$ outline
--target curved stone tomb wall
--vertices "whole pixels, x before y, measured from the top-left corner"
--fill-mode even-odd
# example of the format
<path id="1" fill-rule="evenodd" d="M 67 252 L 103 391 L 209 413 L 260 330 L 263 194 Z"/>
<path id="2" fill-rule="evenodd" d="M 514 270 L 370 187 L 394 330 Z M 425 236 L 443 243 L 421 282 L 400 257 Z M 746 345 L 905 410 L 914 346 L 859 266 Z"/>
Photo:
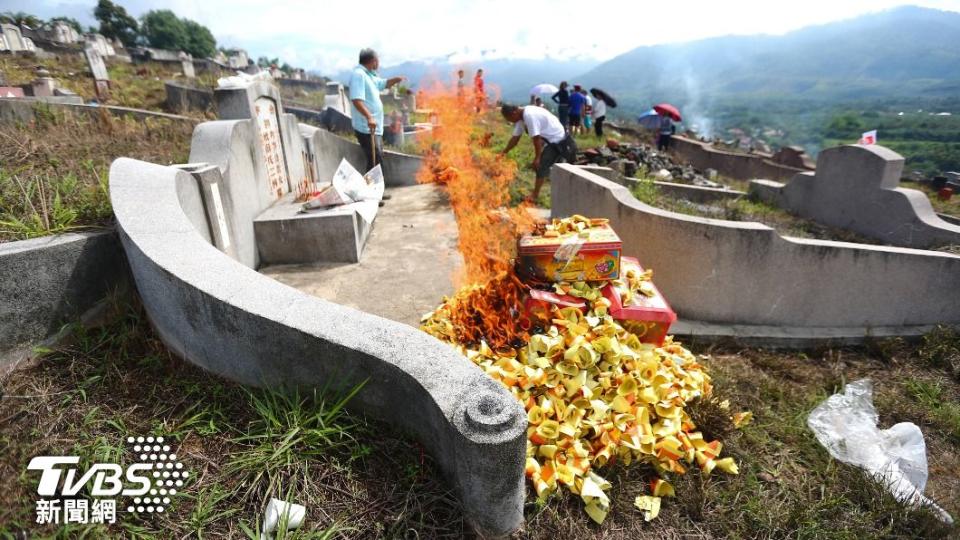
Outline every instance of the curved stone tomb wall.
<path id="1" fill-rule="evenodd" d="M 785 209 L 790 212 L 826 225 L 854 231 L 867 237 L 897 246 L 926 249 L 950 245 L 960 245 L 960 226 L 941 219 L 936 213 L 926 195 L 921 191 L 898 187 L 903 170 L 904 158 L 891 150 L 877 145 L 845 145 L 824 150 L 819 154 L 816 172 L 800 173 L 786 184 L 765 180 L 751 181 L 750 191 L 761 199 Z"/>
<path id="2" fill-rule="evenodd" d="M 917 335 L 937 324 L 960 324 L 960 256 L 931 251 L 783 237 L 770 228 L 758 223 L 725 221 L 682 215 L 649 206 L 635 199 L 626 188 L 574 166 L 563 164 L 553 167 L 551 174 L 553 216 L 577 214 L 609 218 L 623 241 L 624 253 L 639 257 L 645 266 L 654 269 L 656 283 L 685 322 L 725 325 L 741 336 L 766 332 L 799 340 L 821 338 L 857 341 L 869 335 Z"/>
<path id="3" fill-rule="evenodd" d="M 185 359 L 219 375 L 249 385 L 274 388 L 331 387 L 341 390 L 364 384 L 350 406 L 413 435 L 430 451 L 460 498 L 468 521 L 484 535 L 508 534 L 523 522 L 524 474 L 527 417 L 515 397 L 452 348 L 411 327 L 309 296 L 260 274 L 214 248 L 206 225 L 202 186 L 194 176 L 183 170 L 121 158 L 110 169 L 110 192 L 122 240 L 137 288 L 150 319 L 165 344 Z M 222 129 L 243 129 L 238 123 L 218 123 Z"/>

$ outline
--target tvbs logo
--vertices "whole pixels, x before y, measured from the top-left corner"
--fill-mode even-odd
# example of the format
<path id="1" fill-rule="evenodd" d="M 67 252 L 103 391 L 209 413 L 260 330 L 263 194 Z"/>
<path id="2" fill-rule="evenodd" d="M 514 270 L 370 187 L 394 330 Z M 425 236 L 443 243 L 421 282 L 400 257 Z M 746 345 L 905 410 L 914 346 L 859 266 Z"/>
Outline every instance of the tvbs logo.
<path id="1" fill-rule="evenodd" d="M 28 470 L 40 470 L 42 473 L 37 490 L 38 495 L 45 497 L 60 495 L 69 497 L 77 495 L 81 489 L 90 484 L 89 494 L 94 497 L 103 497 L 120 495 L 129 496 L 144 495 L 149 491 L 151 483 L 148 475 L 153 466 L 146 464 L 136 464 L 127 468 L 126 474 L 120 465 L 111 463 L 96 463 L 77 479 L 78 469 L 70 467 L 64 469 L 59 467 L 77 465 L 81 459 L 77 456 L 41 456 L 33 458 L 28 466 Z M 128 482 L 136 484 L 137 487 L 124 488 L 124 475 Z M 61 489 L 61 477 L 63 478 Z"/>
<path id="2" fill-rule="evenodd" d="M 138 459 L 135 463 L 125 467 L 115 463 L 95 463 L 85 470 L 81 470 L 79 456 L 37 456 L 28 465 L 29 470 L 41 471 L 36 494 L 43 498 L 37 501 L 37 523 L 114 523 L 116 519 L 117 497 L 134 498 L 125 510 L 130 513 L 162 513 L 171 502 L 170 496 L 175 495 L 189 477 L 182 464 L 162 437 L 128 437 L 127 442 Z"/>

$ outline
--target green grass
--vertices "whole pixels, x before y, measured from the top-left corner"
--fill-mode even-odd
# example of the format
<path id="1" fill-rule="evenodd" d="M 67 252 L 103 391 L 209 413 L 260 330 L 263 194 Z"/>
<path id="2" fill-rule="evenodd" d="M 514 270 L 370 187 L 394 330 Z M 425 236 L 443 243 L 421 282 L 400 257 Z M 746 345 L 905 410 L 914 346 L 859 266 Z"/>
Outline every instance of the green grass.
<path id="1" fill-rule="evenodd" d="M 119 319 L 103 328 L 74 330 L 72 341 L 2 381 L 4 394 L 0 404 L 0 446 L 6 449 L 0 459 L 0 539 L 28 531 L 32 537 L 255 538 L 269 497 L 306 505 L 306 526 L 287 538 L 461 538 L 466 532 L 461 510 L 432 461 L 419 446 L 377 422 L 348 413 L 350 393 L 280 393 L 247 389 L 211 376 L 169 355 L 137 308 L 123 308 Z M 706 435 L 724 440 L 724 454 L 736 457 L 741 475 L 673 475 L 678 497 L 665 500 L 659 519 L 647 524 L 631 504 L 637 495 L 649 493 L 650 466 L 608 467 L 599 472 L 611 481 L 612 512 L 603 526 L 588 521 L 578 497 L 565 492 L 538 502 L 532 491 L 525 506 L 526 526 L 514 538 L 587 538 L 685 537 L 706 538 L 949 538 L 958 530 L 942 526 L 928 511 L 902 507 L 878 484 L 858 470 L 834 461 L 804 425 L 809 411 L 846 382 L 866 376 L 873 378 L 882 428 L 903 420 L 919 423 L 926 437 L 931 474 L 926 493 L 956 515 L 960 512 L 960 442 L 955 431 L 960 383 L 930 363 L 952 353 L 956 335 L 932 335 L 918 350 L 898 341 L 878 342 L 865 349 L 830 349 L 808 354 L 737 350 L 700 351 L 714 380 L 716 398 L 692 403 L 688 411 Z M 38 478 L 24 469 L 31 456 L 76 452 L 86 462 L 129 457 L 120 443 L 127 435 L 149 434 L 169 436 L 192 476 L 165 514 L 129 519 L 111 527 L 36 527 L 31 503 Z M 755 422 L 735 430 L 719 399 L 730 399 L 733 410 L 752 410 Z"/>

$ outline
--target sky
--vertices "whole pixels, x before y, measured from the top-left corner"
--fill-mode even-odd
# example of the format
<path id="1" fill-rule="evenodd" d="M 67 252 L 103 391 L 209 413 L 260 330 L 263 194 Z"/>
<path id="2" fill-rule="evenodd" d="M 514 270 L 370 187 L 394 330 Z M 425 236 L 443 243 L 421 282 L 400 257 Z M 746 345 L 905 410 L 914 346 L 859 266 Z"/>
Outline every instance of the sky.
<path id="1" fill-rule="evenodd" d="M 632 0 L 455 0 L 437 1 L 403 0 L 378 1 L 254 0 L 113 0 L 137 18 L 152 9 L 170 9 L 182 17 L 193 19 L 210 28 L 220 46 L 245 48 L 253 57 L 277 57 L 295 66 L 329 75 L 355 65 L 359 48 L 370 46 L 379 51 L 382 65 L 389 66 L 405 61 L 448 57 L 451 61 L 476 61 L 485 58 L 584 58 L 606 60 L 639 46 L 687 41 L 730 34 L 781 34 L 807 26 L 847 19 L 908 4 L 960 12 L 960 0 L 808 0 L 802 3 L 765 0 L 676 0 L 660 5 Z M 96 25 L 92 13 L 97 0 L 0 0 L 0 11 L 24 11 L 46 19 L 61 15 L 75 18 L 85 25 Z"/>

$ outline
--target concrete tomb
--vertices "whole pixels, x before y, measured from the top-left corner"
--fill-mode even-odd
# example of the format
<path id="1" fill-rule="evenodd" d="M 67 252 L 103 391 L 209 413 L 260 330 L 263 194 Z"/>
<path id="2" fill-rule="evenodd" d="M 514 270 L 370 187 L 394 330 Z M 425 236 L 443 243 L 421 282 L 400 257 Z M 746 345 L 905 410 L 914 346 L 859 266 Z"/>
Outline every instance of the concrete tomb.
<path id="1" fill-rule="evenodd" d="M 348 406 L 417 439 L 433 457 L 461 503 L 467 521 L 483 536 L 507 535 L 522 525 L 527 418 L 522 406 L 506 389 L 449 346 L 412 327 L 304 294 L 254 270 L 271 256 L 263 246 L 286 234 L 284 228 L 312 227 L 314 245 L 333 253 L 344 243 L 353 245 L 351 257 L 359 255 L 357 215 L 345 223 L 342 210 L 301 218 L 290 215 L 291 200 L 302 187 L 311 187 L 323 156 L 313 152 L 335 140 L 347 146 L 352 143 L 298 122 L 284 111 L 276 86 L 260 81 L 245 87 L 215 91 L 222 120 L 202 123 L 194 130 L 189 165 L 168 167 L 125 158 L 116 159 L 110 170 L 110 193 L 120 235 L 143 306 L 160 338 L 174 353 L 214 373 L 247 385 L 280 389 L 326 388 L 344 391 L 362 385 Z M 257 228 L 257 222 L 287 220 L 267 235 Z"/>
<path id="2" fill-rule="evenodd" d="M 925 194 L 921 191 L 898 187 L 903 170 L 904 158 L 891 150 L 877 145 L 847 145 L 824 150 L 819 154 L 816 172 L 797 173 L 788 184 L 765 180 L 753 180 L 749 189 L 759 198 L 799 216 L 827 225 L 852 231 L 867 237 L 897 246 L 924 249 L 935 248 L 947 245 L 960 245 L 960 226 L 949 223 L 938 217 Z"/>
<path id="3" fill-rule="evenodd" d="M 632 253 L 655 272 L 657 284 L 681 319 L 670 330 L 690 341 L 734 340 L 745 345 L 803 347 L 861 342 L 872 337 L 920 336 L 939 324 L 960 324 L 960 256 L 941 252 L 779 236 L 775 230 L 761 223 L 719 220 L 681 214 L 643 204 L 624 187 L 577 166 L 560 163 L 551 169 L 551 211 L 554 218 L 577 214 L 609 219 L 623 241 L 623 251 Z M 822 159 L 818 168 L 834 169 Z M 838 156 L 828 152 L 828 162 Z"/>

